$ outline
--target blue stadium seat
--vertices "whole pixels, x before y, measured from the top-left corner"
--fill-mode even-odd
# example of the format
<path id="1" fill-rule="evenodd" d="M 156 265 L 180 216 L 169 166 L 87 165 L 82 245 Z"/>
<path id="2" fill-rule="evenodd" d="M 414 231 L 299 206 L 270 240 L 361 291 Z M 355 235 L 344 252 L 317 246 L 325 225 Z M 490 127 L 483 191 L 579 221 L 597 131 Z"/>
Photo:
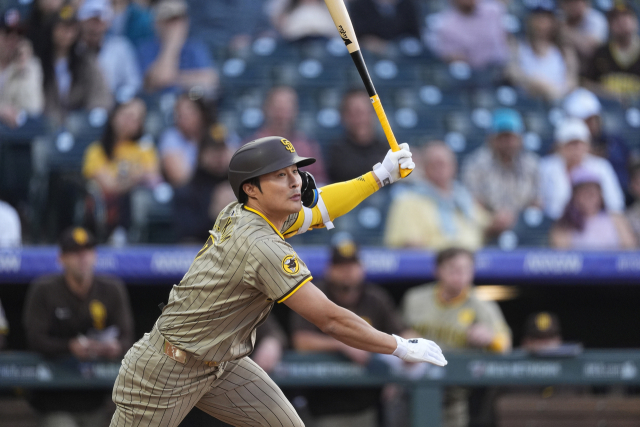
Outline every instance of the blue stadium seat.
<path id="1" fill-rule="evenodd" d="M 361 245 L 368 245 L 377 246 L 382 245 L 386 220 L 391 199 L 388 186 L 369 197 L 354 209 L 334 223 L 336 227 L 336 231 L 346 231 L 351 233 L 357 243 Z"/>
<path id="2" fill-rule="evenodd" d="M 497 245 L 504 249 L 513 249 L 516 247 L 548 247 L 549 233 L 554 221 L 545 215 L 540 208 L 531 207 L 526 209 L 522 212 L 512 230 L 505 232 L 497 238 Z"/>

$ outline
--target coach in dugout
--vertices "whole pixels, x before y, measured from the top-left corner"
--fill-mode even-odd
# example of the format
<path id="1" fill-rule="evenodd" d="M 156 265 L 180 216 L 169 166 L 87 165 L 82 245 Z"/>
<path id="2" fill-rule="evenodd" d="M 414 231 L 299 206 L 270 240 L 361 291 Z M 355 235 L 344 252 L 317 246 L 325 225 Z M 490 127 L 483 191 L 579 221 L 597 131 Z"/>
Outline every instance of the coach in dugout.
<path id="1" fill-rule="evenodd" d="M 63 270 L 61 274 L 50 275 L 37 279 L 32 283 L 28 292 L 23 313 L 23 320 L 29 349 L 40 353 L 48 357 L 65 358 L 73 357 L 78 360 L 108 359 L 119 360 L 132 344 L 134 331 L 132 311 L 125 286 L 119 279 L 94 275 L 96 261 L 95 238 L 81 226 L 65 230 L 61 236 L 59 261 Z M 108 391 L 78 390 L 34 391 L 29 400 L 40 416 L 40 427 L 88 427 L 103 425 L 108 416 Z"/>
<path id="2" fill-rule="evenodd" d="M 436 258 L 435 275 L 437 281 L 410 289 L 405 293 L 402 303 L 402 312 L 405 323 L 424 338 L 435 339 L 445 348 L 452 350 L 481 349 L 498 353 L 508 352 L 511 348 L 511 332 L 497 304 L 479 299 L 473 289 L 474 267 L 474 254 L 466 249 L 453 247 L 440 251 Z M 469 422 L 468 397 L 467 390 L 451 386 L 444 395 L 443 427 L 466 427 Z"/>
<path id="3" fill-rule="evenodd" d="M 386 333 L 407 336 L 415 335 L 415 332 L 408 330 L 404 325 L 389 294 L 381 287 L 365 282 L 365 272 L 355 242 L 349 237 L 344 236 L 332 245 L 331 259 L 326 273 L 324 282 L 317 285 L 334 303 L 356 314 L 376 329 Z M 377 409 L 381 400 L 381 388 L 371 388 L 347 389 L 341 388 L 323 388 L 309 391 L 308 398 L 310 412 L 314 418 L 314 427 L 374 427 L 378 425 L 378 416 Z M 315 326 L 296 313 L 292 313 L 291 322 L 292 344 L 297 351 L 308 352 L 340 352 L 352 361 L 361 365 L 366 365 L 371 361 L 372 353 L 350 347 L 323 333 Z"/>

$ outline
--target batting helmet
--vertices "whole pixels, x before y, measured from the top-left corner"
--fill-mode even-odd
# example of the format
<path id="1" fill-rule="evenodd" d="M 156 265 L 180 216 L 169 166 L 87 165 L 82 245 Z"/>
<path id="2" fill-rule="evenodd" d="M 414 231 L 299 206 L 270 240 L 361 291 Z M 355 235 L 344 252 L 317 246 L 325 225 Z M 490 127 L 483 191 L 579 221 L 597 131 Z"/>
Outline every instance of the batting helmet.
<path id="1" fill-rule="evenodd" d="M 294 165 L 301 167 L 312 164 L 317 160 L 314 158 L 302 157 L 298 156 L 291 142 L 285 138 L 278 136 L 271 136 L 254 140 L 246 144 L 236 151 L 232 157 L 229 165 L 228 178 L 237 199 L 239 200 L 242 193 L 242 184 L 247 180 Z"/>

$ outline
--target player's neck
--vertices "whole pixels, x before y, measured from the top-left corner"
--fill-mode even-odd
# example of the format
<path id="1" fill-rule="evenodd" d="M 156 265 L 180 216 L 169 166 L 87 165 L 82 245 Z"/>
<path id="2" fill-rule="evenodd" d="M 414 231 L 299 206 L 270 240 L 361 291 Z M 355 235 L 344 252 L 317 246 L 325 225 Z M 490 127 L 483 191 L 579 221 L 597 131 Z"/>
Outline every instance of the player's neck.
<path id="1" fill-rule="evenodd" d="M 274 212 L 261 205 L 259 201 L 253 199 L 249 199 L 245 205 L 245 206 L 254 210 L 258 212 L 263 216 L 273 225 L 276 230 L 280 231 L 282 228 L 289 214 L 285 212 Z"/>

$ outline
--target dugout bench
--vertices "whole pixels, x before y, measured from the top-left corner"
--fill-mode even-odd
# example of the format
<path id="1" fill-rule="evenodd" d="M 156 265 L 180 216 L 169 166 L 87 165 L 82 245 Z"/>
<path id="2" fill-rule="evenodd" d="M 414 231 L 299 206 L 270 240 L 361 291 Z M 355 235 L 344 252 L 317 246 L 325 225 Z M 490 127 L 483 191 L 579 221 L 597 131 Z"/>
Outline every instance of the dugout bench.
<path id="1" fill-rule="evenodd" d="M 392 373 L 383 362 L 377 361 L 366 367 L 358 366 L 339 355 L 327 354 L 307 354 L 287 353 L 271 376 L 282 387 L 340 387 L 377 386 L 389 383 L 404 384 L 411 392 L 411 414 L 413 427 L 441 427 L 441 404 L 443 387 L 454 385 L 477 387 L 481 386 L 532 385 L 619 385 L 640 386 L 640 350 L 589 350 L 577 357 L 557 358 L 536 358 L 519 351 L 503 356 L 479 353 L 447 353 L 448 365 L 444 368 L 429 365 L 421 379 L 411 380 Z M 47 360 L 36 354 L 27 352 L 8 352 L 0 354 L 0 390 L 9 390 L 17 388 L 36 389 L 76 388 L 81 389 L 112 388 L 120 363 L 102 362 L 80 362 L 69 359 L 57 361 Z M 633 405 L 638 407 L 637 417 L 640 423 L 640 405 Z M 608 407 L 601 407 L 605 413 Z"/>

